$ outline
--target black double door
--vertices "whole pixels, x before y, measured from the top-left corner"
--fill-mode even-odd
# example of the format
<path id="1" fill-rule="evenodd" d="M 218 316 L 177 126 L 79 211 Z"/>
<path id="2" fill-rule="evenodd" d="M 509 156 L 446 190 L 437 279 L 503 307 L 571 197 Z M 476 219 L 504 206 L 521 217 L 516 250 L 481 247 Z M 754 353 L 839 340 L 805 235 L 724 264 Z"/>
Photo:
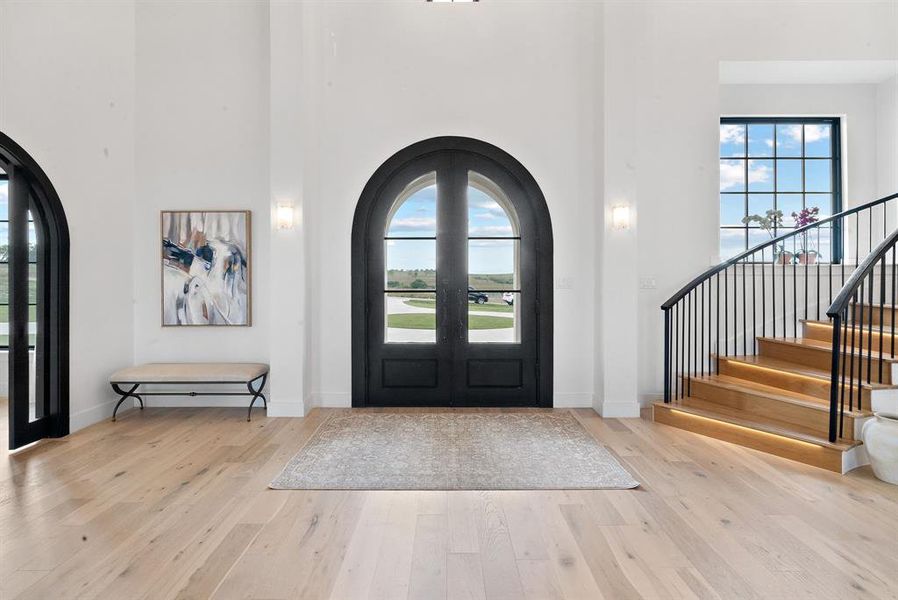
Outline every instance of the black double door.
<path id="1" fill-rule="evenodd" d="M 539 311 L 539 268 L 537 224 L 521 182 L 498 162 L 476 152 L 445 149 L 406 162 L 385 179 L 373 199 L 364 248 L 366 269 L 365 351 L 365 404 L 375 406 L 536 406 L 547 401 L 540 398 Z"/>

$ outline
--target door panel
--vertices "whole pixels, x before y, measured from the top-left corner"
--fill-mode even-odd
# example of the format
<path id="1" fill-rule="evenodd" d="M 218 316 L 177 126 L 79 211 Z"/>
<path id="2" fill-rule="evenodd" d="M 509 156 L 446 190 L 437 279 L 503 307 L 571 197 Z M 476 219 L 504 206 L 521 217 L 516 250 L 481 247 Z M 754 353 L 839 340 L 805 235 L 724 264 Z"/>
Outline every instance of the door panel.
<path id="1" fill-rule="evenodd" d="M 31 188 L 24 171 L 14 168 L 9 172 L 8 225 L 8 332 L 10 447 L 15 448 L 48 436 L 52 417 L 44 390 L 44 376 L 33 373 L 35 366 L 31 364 L 29 346 L 37 341 L 42 305 L 43 287 L 37 264 L 43 229 L 31 198 Z M 36 302 L 34 319 L 31 314 L 30 302 Z M 29 220 L 33 213 L 37 221 L 37 226 Z"/>
<path id="2" fill-rule="evenodd" d="M 445 342 L 448 338 L 448 323 L 443 302 L 446 286 L 438 279 L 447 267 L 441 251 L 442 236 L 438 228 L 441 224 L 440 201 L 436 191 L 442 188 L 448 162 L 445 158 L 433 156 L 414 161 L 398 171 L 380 191 L 372 215 L 372 222 L 384 225 L 372 228 L 367 238 L 367 355 L 366 370 L 368 405 L 449 405 L 451 392 L 445 384 L 451 379 L 450 351 Z"/>

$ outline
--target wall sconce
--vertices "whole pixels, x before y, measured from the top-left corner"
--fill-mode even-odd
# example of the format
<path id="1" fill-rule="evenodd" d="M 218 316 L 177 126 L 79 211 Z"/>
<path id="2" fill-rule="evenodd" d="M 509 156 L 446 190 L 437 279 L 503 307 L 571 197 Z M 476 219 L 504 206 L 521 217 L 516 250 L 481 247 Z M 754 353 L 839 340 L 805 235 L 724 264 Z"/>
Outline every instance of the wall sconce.
<path id="1" fill-rule="evenodd" d="M 612 228 L 616 230 L 626 230 L 630 228 L 630 207 L 627 205 L 617 205 L 612 208 Z"/>
<path id="2" fill-rule="evenodd" d="M 292 229 L 294 225 L 294 206 L 287 204 L 278 204 L 276 214 L 277 228 L 282 230 L 285 229 Z"/>

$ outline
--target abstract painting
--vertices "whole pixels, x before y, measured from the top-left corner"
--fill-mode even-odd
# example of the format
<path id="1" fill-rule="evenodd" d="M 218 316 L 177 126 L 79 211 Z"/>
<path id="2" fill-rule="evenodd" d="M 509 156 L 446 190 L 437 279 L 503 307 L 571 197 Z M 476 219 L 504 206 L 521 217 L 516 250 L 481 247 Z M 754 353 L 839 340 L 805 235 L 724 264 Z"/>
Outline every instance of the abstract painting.
<path id="1" fill-rule="evenodd" d="M 251 286 L 250 265 L 251 217 L 250 211 L 161 211 L 162 260 L 162 326 L 247 326 L 251 324 Z"/>

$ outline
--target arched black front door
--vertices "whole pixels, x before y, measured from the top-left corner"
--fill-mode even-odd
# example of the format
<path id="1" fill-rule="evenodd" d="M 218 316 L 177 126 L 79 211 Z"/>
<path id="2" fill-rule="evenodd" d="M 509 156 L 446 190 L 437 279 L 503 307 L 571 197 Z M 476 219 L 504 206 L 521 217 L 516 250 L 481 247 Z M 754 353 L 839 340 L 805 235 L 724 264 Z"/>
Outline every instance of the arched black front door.
<path id="1" fill-rule="evenodd" d="M 470 138 L 444 137 L 419 142 L 392 156 L 369 180 L 358 203 L 353 228 L 353 406 L 552 406 L 552 233 L 548 210 L 536 182 L 521 164 L 497 147 Z"/>
<path id="2" fill-rule="evenodd" d="M 55 190 L 44 172 L 22 148 L 0 132 L 0 221 L 0 247 L 4 248 L 2 263 L 7 285 L 4 294 L 0 294 L 0 306 L 6 310 L 8 317 L 0 322 L 7 329 L 0 336 L 0 344 L 8 349 L 9 373 L 9 448 L 14 449 L 45 437 L 61 437 L 69 433 L 68 342 L 69 233 L 63 209 Z"/>

